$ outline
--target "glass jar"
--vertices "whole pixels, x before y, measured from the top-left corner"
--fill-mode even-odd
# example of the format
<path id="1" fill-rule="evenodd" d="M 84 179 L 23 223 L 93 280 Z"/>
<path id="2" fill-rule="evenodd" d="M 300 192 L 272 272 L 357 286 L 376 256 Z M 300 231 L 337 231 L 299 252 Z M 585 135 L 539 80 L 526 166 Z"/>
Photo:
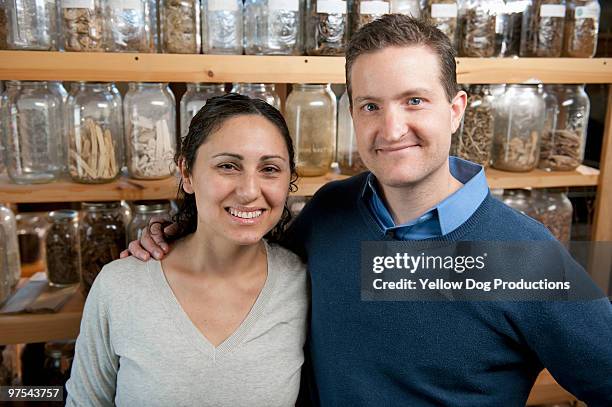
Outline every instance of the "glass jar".
<path id="1" fill-rule="evenodd" d="M 592 58 L 595 54 L 597 45 L 601 8 L 598 0 L 568 0 L 568 4 L 567 17 L 565 25 L 565 38 L 563 55 L 568 57 L 585 58 Z"/>
<path id="2" fill-rule="evenodd" d="M 83 183 L 101 183 L 113 181 L 119 174 L 122 164 L 122 142 L 123 130 L 121 101 L 115 86 L 110 83 L 93 83 L 79 82 L 72 84 L 66 110 L 66 123 L 69 134 L 69 172 L 73 181 Z"/>
<path id="3" fill-rule="evenodd" d="M 127 228 L 127 233 L 128 241 L 131 241 L 140 239 L 143 229 L 149 225 L 149 220 L 154 216 L 159 216 L 170 215 L 171 209 L 170 203 L 167 201 L 135 201 L 133 206 L 134 210 L 134 214 L 132 219 Z"/>
<path id="4" fill-rule="evenodd" d="M 3 175 L 6 170 L 5 145 L 5 134 L 7 130 L 5 129 L 5 125 L 8 121 L 8 117 L 7 104 L 8 97 L 4 91 L 4 85 L 0 80 L 0 176 Z"/>
<path id="5" fill-rule="evenodd" d="M 45 232 L 47 225 L 45 219 L 40 213 L 30 212 L 25 212 L 16 214 L 16 220 L 17 232 L 21 266 L 31 266 L 38 263 L 42 266 L 43 254 L 43 243 Z"/>
<path id="6" fill-rule="evenodd" d="M 162 52 L 166 53 L 189 54 L 196 54 L 200 53 L 201 38 L 200 31 L 200 11 L 199 0 L 160 0 L 160 28 L 162 48 Z"/>
<path id="7" fill-rule="evenodd" d="M 496 48 L 495 44 L 496 32 L 496 15 L 494 7 L 494 0 L 464 0 L 459 10 L 459 14 L 460 26 L 462 29 L 459 42 L 460 48 L 459 52 L 462 57 L 494 57 Z"/>
<path id="8" fill-rule="evenodd" d="M 496 36 L 496 54 L 500 57 L 512 57 L 520 55 L 521 33 L 523 20 L 528 7 L 529 2 L 525 0 L 506 0 L 505 6 L 503 5 L 500 6 L 501 10 L 497 13 Z"/>
<path id="9" fill-rule="evenodd" d="M 303 26 L 304 2 L 299 0 L 246 0 L 244 6 L 244 41 L 245 53 L 249 55 L 301 55 L 303 51 Z"/>
<path id="10" fill-rule="evenodd" d="M 59 210 L 48 213 L 48 219 L 49 227 L 46 232 L 45 240 L 45 244 L 47 268 L 47 277 L 50 285 L 55 286 L 65 286 L 78 283 L 80 279 L 80 269 L 81 265 L 80 254 L 79 227 L 79 215 L 78 211 L 72 210 Z"/>
<path id="11" fill-rule="evenodd" d="M 4 300 L 8 297 L 16 286 L 21 276 L 19 249 L 16 224 L 16 219 L 14 213 L 8 208 L 0 203 L 0 285 L 2 286 L 0 295 L 4 294 Z"/>
<path id="12" fill-rule="evenodd" d="M 545 104 L 543 92 L 539 90 L 537 85 L 508 85 L 504 94 L 496 102 L 494 118 L 494 130 L 492 160 L 492 166 L 501 170 L 520 172 L 530 171 L 535 168 L 538 163 L 541 135 L 544 127 L 545 113 Z"/>
<path id="13" fill-rule="evenodd" d="M 0 0 L 0 50 L 8 49 L 8 14 L 7 10 L 8 6 L 8 0 Z"/>
<path id="14" fill-rule="evenodd" d="M 561 56 L 563 45 L 563 38 L 566 10 L 565 0 L 531 0 L 527 10 L 524 14 L 524 18 L 522 26 L 520 57 L 546 57 L 553 58 Z"/>
<path id="15" fill-rule="evenodd" d="M 586 142 L 588 122 L 590 110 L 590 100 L 584 89 L 584 85 L 560 85 L 548 88 L 555 94 L 558 104 L 558 114 L 554 123 L 553 130 L 543 135 L 539 167 L 555 171 L 572 171 L 582 164 Z"/>
<path id="16" fill-rule="evenodd" d="M 320 55 L 335 56 L 344 54 L 349 28 L 347 2 L 342 0 L 306 0 L 306 27 L 305 31 L 306 47 L 306 53 L 309 55 Z"/>
<path id="17" fill-rule="evenodd" d="M 447 35 L 447 36 L 455 47 L 457 43 L 458 25 L 458 9 L 457 0 L 426 0 L 423 11 L 423 15 L 432 21 L 436 26 L 439 29 Z"/>
<path id="18" fill-rule="evenodd" d="M 31 50 L 53 50 L 57 49 L 57 9 L 55 1 L 19 0 L 13 0 L 8 3 L 8 47 L 12 49 Z"/>
<path id="19" fill-rule="evenodd" d="M 357 31 L 360 27 L 377 19 L 390 12 L 390 0 L 380 0 L 376 1 L 364 0 L 353 0 L 351 4 L 351 14 L 349 20 L 351 22 L 351 35 Z"/>
<path id="20" fill-rule="evenodd" d="M 102 203 L 84 202 L 82 206 L 83 212 L 81 222 L 79 226 L 80 234 L 81 280 L 81 285 L 84 295 L 88 293 L 95 279 L 104 265 L 119 258 L 120 252 L 126 248 L 126 229 L 127 221 L 120 202 L 106 202 Z"/>
<path id="21" fill-rule="evenodd" d="M 17 353 L 16 346 L 18 345 L 0 345 L 0 386 L 10 386 L 14 384 L 17 377 L 17 360 L 16 353 Z M 2 294 L 1 296 L 2 289 L 0 285 L 0 306 L 2 303 Z M 0 241 L 0 248 L 2 244 Z M 1 286 L 1 280 L 0 283 Z"/>
<path id="22" fill-rule="evenodd" d="M 171 176 L 175 172 L 174 157 L 176 149 L 176 128 L 175 99 L 167 83 L 129 83 L 129 89 L 125 96 L 124 109 L 125 132 L 127 144 L 127 160 L 129 173 L 131 177 L 139 179 L 158 179 Z"/>
<path id="23" fill-rule="evenodd" d="M 239 83 L 234 86 L 232 90 L 233 93 L 238 93 L 253 98 L 260 99 L 266 102 L 274 107 L 280 111 L 281 105 L 280 98 L 276 92 L 274 84 L 254 83 Z"/>
<path id="24" fill-rule="evenodd" d="M 155 44 L 154 37 L 157 25 L 155 0 L 109 0 L 109 27 L 111 44 L 110 49 L 115 52 L 137 52 L 148 53 L 155 52 Z"/>
<path id="25" fill-rule="evenodd" d="M 242 0 L 201 0 L 202 14 L 202 48 L 204 54 L 234 54 L 241 55 L 243 50 L 243 7 Z"/>
<path id="26" fill-rule="evenodd" d="M 334 158 L 335 152 L 336 130 L 336 116 L 337 112 L 336 99 L 329 84 L 294 84 L 293 89 L 286 100 L 285 115 L 288 127 L 294 143 L 297 172 L 301 176 L 319 176 L 327 173 Z"/>
<path id="27" fill-rule="evenodd" d="M 494 113 L 492 96 L 487 85 L 471 85 L 468 91 L 468 98 L 467 105 L 461 125 L 456 135 L 456 146 L 453 154 L 459 157 L 479 164 L 485 167 L 489 165 L 491 158 L 491 153 L 493 141 L 494 127 L 493 117 Z"/>
<path id="28" fill-rule="evenodd" d="M 63 85 L 61 81 L 48 81 L 48 87 L 50 91 L 61 99 L 60 113 L 60 137 L 59 146 L 60 144 L 59 152 L 61 168 L 61 174 L 68 174 L 68 162 L 66 145 L 68 145 L 68 132 L 66 128 L 65 117 L 64 112 L 68 97 L 68 93 Z"/>
<path id="29" fill-rule="evenodd" d="M 401 14 L 410 16 L 414 18 L 421 18 L 422 13 L 421 10 L 420 0 L 390 0 L 391 13 L 397 14 Z"/>
<path id="30" fill-rule="evenodd" d="M 61 138 L 61 99 L 54 95 L 49 88 L 47 82 L 27 82 L 13 81 L 8 83 L 7 96 L 8 122 L 6 126 L 7 136 L 6 154 L 8 174 L 11 180 L 16 183 L 25 184 L 45 183 L 55 180 L 61 172 L 62 168 L 60 148 Z"/>
<path id="31" fill-rule="evenodd" d="M 61 0 L 62 26 L 62 34 L 64 42 L 64 48 L 66 51 L 87 52 L 103 52 L 107 50 L 108 27 L 107 23 L 108 19 L 106 4 L 105 0 Z"/>
<path id="32" fill-rule="evenodd" d="M 502 202 L 514 209 L 534 219 L 538 219 L 538 214 L 537 212 L 534 198 L 532 196 L 532 191 L 524 189 L 504 189 L 502 197 Z"/>
<path id="33" fill-rule="evenodd" d="M 353 175 L 367 170 L 363 162 L 360 157 L 357 147 L 356 136 L 352 119 L 350 112 L 348 93 L 345 91 L 340 99 L 338 106 L 338 117 L 337 136 L 338 147 L 337 158 L 340 170 L 342 174 Z"/>
<path id="34" fill-rule="evenodd" d="M 534 190 L 532 192 L 536 198 L 535 206 L 537 213 L 536 219 L 545 225 L 555 237 L 561 242 L 565 243 L 569 242 L 571 234 L 571 229 L 573 214 L 573 207 L 571 202 L 566 195 L 566 189 L 562 188 Z"/>
<path id="35" fill-rule="evenodd" d="M 220 96 L 225 94 L 225 84 L 199 83 L 187 83 L 187 89 L 180 101 L 180 114 L 181 136 L 182 138 L 186 136 L 188 132 L 190 123 L 192 119 L 206 103 L 207 99 L 216 96 Z"/>
<path id="36" fill-rule="evenodd" d="M 44 347 L 45 353 L 45 358 L 43 366 L 42 375 L 45 386 L 65 386 L 66 383 L 70 376 L 71 368 L 75 350 L 75 341 L 71 340 L 67 341 L 47 342 Z"/>

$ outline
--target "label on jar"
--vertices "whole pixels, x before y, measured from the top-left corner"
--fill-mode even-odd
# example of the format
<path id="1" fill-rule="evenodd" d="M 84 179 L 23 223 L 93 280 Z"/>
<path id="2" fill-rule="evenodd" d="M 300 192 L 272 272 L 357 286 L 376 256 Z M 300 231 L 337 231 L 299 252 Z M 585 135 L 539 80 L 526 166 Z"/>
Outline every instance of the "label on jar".
<path id="1" fill-rule="evenodd" d="M 388 14 L 390 5 L 388 2 L 382 1 L 362 1 L 360 4 L 360 14 L 367 15 L 377 15 Z"/>
<path id="2" fill-rule="evenodd" d="M 299 11 L 299 0 L 268 0 L 268 8 L 272 11 L 286 10 L 287 11 Z"/>
<path id="3" fill-rule="evenodd" d="M 540 12 L 540 17 L 552 17 L 563 18 L 565 17 L 566 7 L 565 5 L 556 5 L 544 4 L 546 5 L 541 5 Z"/>
<path id="4" fill-rule="evenodd" d="M 457 4 L 431 4 L 431 18 L 457 18 Z"/>
<path id="5" fill-rule="evenodd" d="M 505 7 L 506 9 L 506 13 L 510 14 L 515 13 L 519 13 L 524 12 L 529 5 L 529 1 L 515 1 L 513 2 L 507 3 Z"/>
<path id="6" fill-rule="evenodd" d="M 208 11 L 211 12 L 222 11 L 226 11 L 233 12 L 238 11 L 238 3 L 234 0 L 208 0 Z"/>
<path id="7" fill-rule="evenodd" d="M 346 14 L 346 2 L 343 0 L 317 0 L 316 11 L 317 13 L 328 14 Z"/>
<path id="8" fill-rule="evenodd" d="M 110 4 L 112 8 L 116 9 L 129 10 L 138 10 L 142 9 L 142 4 L 140 0 L 111 0 Z"/>
<path id="9" fill-rule="evenodd" d="M 575 10 L 575 19 L 585 19 L 589 18 L 593 19 L 597 21 L 599 20 L 600 12 L 600 8 L 598 4 L 591 4 L 593 5 L 576 7 Z"/>
<path id="10" fill-rule="evenodd" d="M 95 8 L 94 4 L 94 0 L 62 0 L 61 4 L 62 8 L 71 9 L 71 8 L 78 9 L 93 9 Z"/>

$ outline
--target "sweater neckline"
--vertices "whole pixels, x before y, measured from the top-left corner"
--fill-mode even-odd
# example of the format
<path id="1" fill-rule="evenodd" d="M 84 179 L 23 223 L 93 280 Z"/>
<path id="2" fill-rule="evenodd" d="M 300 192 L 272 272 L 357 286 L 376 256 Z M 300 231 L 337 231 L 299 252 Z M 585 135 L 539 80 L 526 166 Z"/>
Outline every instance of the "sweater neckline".
<path id="1" fill-rule="evenodd" d="M 190 342 L 192 346 L 215 361 L 228 354 L 244 341 L 244 339 L 264 313 L 267 304 L 272 296 L 278 276 L 278 268 L 274 262 L 274 257 L 268 244 L 264 239 L 267 261 L 267 274 L 265 283 L 252 307 L 236 330 L 221 343 L 215 347 L 205 335 L 196 326 L 185 311 L 176 297 L 165 275 L 160 261 L 154 259 L 146 263 L 153 284 L 156 288 L 161 302 L 169 316 L 174 321 L 184 337 Z"/>

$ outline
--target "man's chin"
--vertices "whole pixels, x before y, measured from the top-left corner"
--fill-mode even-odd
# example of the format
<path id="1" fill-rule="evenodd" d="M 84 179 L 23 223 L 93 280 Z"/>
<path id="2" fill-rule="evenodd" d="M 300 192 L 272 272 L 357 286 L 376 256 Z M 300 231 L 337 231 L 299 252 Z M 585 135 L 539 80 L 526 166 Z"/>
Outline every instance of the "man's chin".
<path id="1" fill-rule="evenodd" d="M 374 173 L 379 183 L 380 183 L 386 186 L 394 188 L 410 186 L 420 181 L 424 178 L 424 174 L 408 173 L 404 172 L 394 173 L 382 170 L 384 171 L 380 171 L 380 176 L 378 171 Z"/>

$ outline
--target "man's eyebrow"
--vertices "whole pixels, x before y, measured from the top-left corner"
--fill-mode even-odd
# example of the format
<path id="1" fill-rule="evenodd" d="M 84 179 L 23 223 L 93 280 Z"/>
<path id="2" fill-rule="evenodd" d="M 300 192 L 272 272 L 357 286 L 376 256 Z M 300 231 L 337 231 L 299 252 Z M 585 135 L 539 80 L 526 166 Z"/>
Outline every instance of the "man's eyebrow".
<path id="1" fill-rule="evenodd" d="M 402 99 L 408 97 L 422 95 L 429 95 L 433 93 L 430 89 L 426 88 L 412 88 L 414 89 L 409 89 L 399 94 L 394 96 L 393 99 Z M 373 101 L 379 101 L 382 99 L 377 97 L 368 95 L 360 96 L 354 99 L 355 103 L 359 103 L 366 100 Z"/>

